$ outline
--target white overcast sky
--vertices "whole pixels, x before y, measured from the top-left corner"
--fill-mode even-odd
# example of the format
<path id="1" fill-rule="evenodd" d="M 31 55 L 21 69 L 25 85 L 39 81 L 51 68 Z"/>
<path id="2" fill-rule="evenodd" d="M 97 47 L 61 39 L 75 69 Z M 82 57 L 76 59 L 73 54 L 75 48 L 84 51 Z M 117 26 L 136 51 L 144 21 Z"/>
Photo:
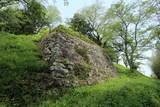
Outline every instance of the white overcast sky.
<path id="1" fill-rule="evenodd" d="M 67 0 L 69 1 L 69 5 L 68 6 L 64 6 L 64 0 L 47 0 L 49 1 L 49 5 L 54 5 L 59 9 L 61 17 L 62 17 L 64 23 L 66 19 L 71 18 L 73 17 L 74 13 L 78 12 L 80 9 L 86 6 L 88 6 L 94 3 L 96 3 L 97 0 Z M 144 60 L 143 63 L 145 64 L 140 66 L 140 70 L 144 72 L 142 73 L 148 76 L 150 76 L 151 75 L 150 62 L 149 60 Z M 98 1 L 103 3 L 103 5 L 107 8 L 109 8 L 112 3 L 115 3 L 119 0 L 98 0 Z M 149 57 L 153 56 L 152 55 L 152 51 L 148 51 L 150 52 L 146 52 L 143 54 Z M 53 2 L 53 1 L 57 1 L 58 2 Z"/>
<path id="2" fill-rule="evenodd" d="M 102 2 L 103 4 L 106 8 L 110 7 L 111 4 L 116 2 L 117 1 L 119 0 L 68 0 L 69 4 L 68 6 L 64 6 L 64 1 L 66 0 L 47 0 L 52 4 L 54 4 L 53 1 L 57 1 L 55 4 L 59 10 L 61 14 L 61 16 L 63 19 L 64 20 L 67 18 L 71 18 L 74 14 L 75 13 L 77 12 L 82 8 L 86 6 L 90 5 L 94 3 L 96 3 L 96 1 Z"/>

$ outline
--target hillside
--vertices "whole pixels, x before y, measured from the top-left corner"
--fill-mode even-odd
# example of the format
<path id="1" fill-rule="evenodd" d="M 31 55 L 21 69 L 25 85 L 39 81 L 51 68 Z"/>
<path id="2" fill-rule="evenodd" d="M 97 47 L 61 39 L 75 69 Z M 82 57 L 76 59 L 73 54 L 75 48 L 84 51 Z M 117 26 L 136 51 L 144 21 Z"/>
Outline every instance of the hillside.
<path id="1" fill-rule="evenodd" d="M 160 105 L 160 81 L 146 77 L 137 72 L 137 73 L 130 74 L 125 67 L 119 65 L 115 65 L 118 67 L 116 67 L 119 73 L 119 76 L 115 78 L 108 79 L 106 82 L 92 86 L 88 86 L 76 89 L 73 90 L 56 101 L 52 99 L 42 102 L 41 106 L 39 107 L 159 107 Z"/>
<path id="2" fill-rule="evenodd" d="M 49 85 L 51 81 L 50 75 L 47 71 L 48 63 L 42 60 L 42 56 L 40 52 L 39 41 L 44 34 L 46 34 L 46 30 L 37 35 L 14 35 L 2 32 L 0 32 L 0 78 L 1 76 L 0 83 L 0 107 L 11 106 L 11 107 L 15 106 L 44 107 L 160 107 L 160 82 L 159 80 L 146 77 L 137 72 L 132 73 L 126 68 L 120 65 L 115 65 L 117 72 L 117 76 L 113 78 L 106 78 L 105 82 L 94 85 L 68 89 L 56 88 Z M 92 43 L 89 39 L 87 39 L 82 35 L 78 35 L 78 37 L 85 41 Z M 77 33 L 72 32 L 74 36 Z"/>

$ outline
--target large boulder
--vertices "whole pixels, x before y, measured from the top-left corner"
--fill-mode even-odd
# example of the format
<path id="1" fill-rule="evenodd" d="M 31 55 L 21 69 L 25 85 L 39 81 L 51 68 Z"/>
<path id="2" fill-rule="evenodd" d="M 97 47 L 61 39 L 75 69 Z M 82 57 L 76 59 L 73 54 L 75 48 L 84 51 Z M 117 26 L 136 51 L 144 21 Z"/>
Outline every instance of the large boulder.
<path id="1" fill-rule="evenodd" d="M 41 49 L 43 60 L 47 61 L 49 66 L 49 72 L 51 72 L 54 81 L 54 85 L 56 86 L 63 87 L 75 87 L 85 85 L 90 85 L 99 82 L 103 81 L 108 78 L 111 77 L 115 76 L 115 70 L 112 63 L 111 63 L 110 59 L 107 54 L 107 53 L 104 52 L 102 48 L 97 45 L 86 37 L 77 33 L 73 32 L 71 29 L 63 27 L 64 26 L 60 26 L 56 28 L 55 28 L 52 33 L 50 33 L 42 38 L 40 43 L 41 45 Z"/>

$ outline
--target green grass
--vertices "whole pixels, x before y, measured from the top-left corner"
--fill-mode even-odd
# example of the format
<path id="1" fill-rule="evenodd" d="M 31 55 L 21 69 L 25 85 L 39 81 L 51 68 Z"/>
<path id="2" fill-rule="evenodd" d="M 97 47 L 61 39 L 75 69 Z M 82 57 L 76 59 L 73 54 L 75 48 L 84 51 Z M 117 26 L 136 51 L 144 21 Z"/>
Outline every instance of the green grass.
<path id="1" fill-rule="evenodd" d="M 6 107 L 6 105 L 4 104 L 0 104 L 0 107 Z"/>
<path id="2" fill-rule="evenodd" d="M 146 77 L 142 76 L 139 72 L 133 73 L 129 73 L 128 69 L 124 67 L 119 65 L 115 65 L 118 70 L 118 77 L 106 80 L 106 82 L 102 83 L 92 86 L 87 86 L 79 88 L 74 89 L 56 101 L 51 99 L 43 102 L 40 106 L 41 107 L 160 107 L 160 81 Z"/>
<path id="3" fill-rule="evenodd" d="M 11 106 L 11 107 L 16 106 L 40 107 L 160 107 L 160 81 L 156 79 L 152 79 L 144 76 L 138 72 L 132 73 L 126 68 L 120 65 L 114 64 L 117 69 L 117 77 L 108 79 L 105 82 L 90 86 L 86 86 L 79 88 L 72 89 L 68 92 L 64 94 L 60 91 L 54 94 L 52 92 L 50 96 L 46 94 L 41 94 L 43 90 L 40 90 L 34 83 L 34 81 L 30 80 L 29 81 L 30 77 L 34 78 L 37 73 L 41 73 L 46 68 L 47 64 L 41 60 L 40 51 L 37 41 L 47 32 L 44 31 L 37 35 L 14 35 L 2 32 L 0 32 L 0 107 Z M 67 58 L 64 62 L 68 63 Z M 79 69 L 83 71 L 83 68 Z M 57 89 L 60 90 L 62 89 Z"/>
<path id="4" fill-rule="evenodd" d="M 12 103 L 12 101 L 14 105 L 15 101 L 17 103 L 23 103 L 27 101 L 25 100 L 29 100 L 25 97 L 33 97 L 28 95 L 25 93 L 30 93 L 30 89 L 33 89 L 34 87 L 27 85 L 29 86 L 23 87 L 25 86 L 21 84 L 31 84 L 26 81 L 26 78 L 30 77 L 33 74 L 39 72 L 41 72 L 46 68 L 47 64 L 40 59 L 40 51 L 36 41 L 38 41 L 45 32 L 46 34 L 46 31 L 42 31 L 40 34 L 36 35 L 14 35 L 2 32 L 0 32 L 0 102 Z"/>
<path id="5" fill-rule="evenodd" d="M 60 25 L 58 26 L 52 30 L 52 32 L 57 31 L 57 30 L 67 34 L 71 36 L 77 37 L 89 43 L 96 45 L 96 43 L 91 40 L 87 37 L 77 32 L 76 32 L 73 30 L 69 28 L 62 25 Z"/>

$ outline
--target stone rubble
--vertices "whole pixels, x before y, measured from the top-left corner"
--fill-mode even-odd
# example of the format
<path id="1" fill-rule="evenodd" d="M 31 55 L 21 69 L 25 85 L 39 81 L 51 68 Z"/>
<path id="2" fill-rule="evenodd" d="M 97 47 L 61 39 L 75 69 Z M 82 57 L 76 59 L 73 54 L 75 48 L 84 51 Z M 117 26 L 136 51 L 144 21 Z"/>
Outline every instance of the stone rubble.
<path id="1" fill-rule="evenodd" d="M 51 73 L 53 80 L 53 85 L 60 87 L 76 87 L 84 85 L 91 85 L 96 83 L 101 82 L 110 77 L 114 77 L 116 73 L 112 63 L 107 55 L 107 53 L 104 53 L 103 49 L 97 45 L 92 44 L 85 41 L 77 37 L 74 37 L 65 33 L 61 32 L 61 30 L 57 30 L 42 38 L 41 42 L 40 40 L 41 50 L 43 60 L 47 61 L 49 66 L 49 72 Z"/>

